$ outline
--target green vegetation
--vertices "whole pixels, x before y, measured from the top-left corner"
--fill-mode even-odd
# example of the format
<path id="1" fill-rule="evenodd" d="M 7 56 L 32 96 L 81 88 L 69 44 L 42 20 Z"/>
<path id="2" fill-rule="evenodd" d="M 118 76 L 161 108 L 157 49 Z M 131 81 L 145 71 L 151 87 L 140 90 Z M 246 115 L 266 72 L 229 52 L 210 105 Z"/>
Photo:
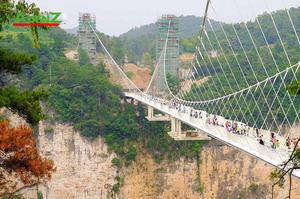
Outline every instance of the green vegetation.
<path id="1" fill-rule="evenodd" d="M 154 62 L 150 54 L 151 53 L 145 52 L 143 55 L 142 62 L 143 66 L 149 66 L 152 67 L 150 68 L 155 67 L 153 66 Z"/>
<path id="2" fill-rule="evenodd" d="M 167 74 L 166 77 L 168 84 L 169 87 L 173 94 L 174 93 L 178 93 L 180 89 L 180 82 L 179 78 L 176 77 L 169 74 Z"/>
<path id="3" fill-rule="evenodd" d="M 112 165 L 118 167 L 122 166 L 121 165 L 121 162 L 119 158 L 113 158 L 112 161 Z"/>
<path id="4" fill-rule="evenodd" d="M 25 91 L 18 91 L 17 88 L 16 88 L 12 86 L 8 86 L 10 87 L 0 88 L 0 107 L 7 107 L 13 112 L 17 113 L 25 119 L 31 124 L 37 124 L 44 116 L 41 109 L 39 100 L 43 99 L 46 97 L 46 93 L 42 90 L 32 91 L 33 92 Z"/>
<path id="5" fill-rule="evenodd" d="M 116 183 L 113 185 L 112 189 L 113 193 L 117 194 L 118 192 L 119 194 L 120 188 L 122 185 L 123 180 L 120 176 L 116 176 L 115 179 Z"/>
<path id="6" fill-rule="evenodd" d="M 5 107 L 11 110 L 12 112 L 17 113 L 25 119 L 31 124 L 35 125 L 44 117 L 40 105 L 40 100 L 44 99 L 47 94 L 42 89 L 38 89 L 32 92 L 26 91 L 21 91 L 14 86 L 10 81 L 15 78 L 10 75 L 20 74 L 21 68 L 25 65 L 32 64 L 36 57 L 27 53 L 23 53 L 17 50 L 10 46 L 1 45 L 0 50 L 0 71 L 1 75 L 0 84 L 0 108 Z M 1 8 L 0 19 L 0 32 L 3 31 L 3 25 L 9 23 L 11 19 L 15 17 L 17 12 L 20 12 L 28 14 L 39 15 L 39 9 L 34 6 L 22 1 L 15 4 L 15 3 L 9 0 L 5 0 L 1 2 L 0 10 Z M 37 28 L 32 26 L 31 30 L 32 40 L 35 45 L 33 46 L 35 47 L 39 46 Z M 4 38 L 0 34 L 0 41 L 10 43 L 14 37 L 12 35 L 8 35 Z M 32 46 L 32 41 L 27 44 Z"/>
<path id="7" fill-rule="evenodd" d="M 89 57 L 86 51 L 81 48 L 78 49 L 79 59 L 79 65 L 83 66 L 84 65 L 91 65 Z"/>
<path id="8" fill-rule="evenodd" d="M 42 192 L 38 191 L 37 194 L 37 199 L 43 199 L 43 195 Z"/>
<path id="9" fill-rule="evenodd" d="M 259 187 L 259 185 L 257 184 L 251 184 L 249 187 L 249 189 L 252 193 L 256 193 Z"/>
<path id="10" fill-rule="evenodd" d="M 195 52 L 195 48 L 197 44 L 197 37 L 193 37 L 191 38 L 184 38 L 180 40 L 180 46 L 183 52 L 195 53 L 193 52 Z"/>
<path id="11" fill-rule="evenodd" d="M 102 33 L 97 33 L 104 45 L 110 53 L 111 55 L 117 63 L 117 64 L 122 65 L 124 64 L 125 56 L 126 54 L 131 62 L 132 61 L 132 57 L 130 53 L 128 54 L 125 50 L 127 49 L 124 47 L 124 43 L 117 37 L 111 37 L 106 35 Z M 100 43 L 98 41 L 97 44 L 96 48 L 98 52 L 104 52 Z M 126 52 L 127 54 L 124 53 Z"/>
<path id="12" fill-rule="evenodd" d="M 290 84 L 287 88 L 288 92 L 289 92 L 293 95 L 300 95 L 300 81 L 293 81 L 292 84 Z"/>
<path id="13" fill-rule="evenodd" d="M 199 80 L 207 76 L 213 76 L 206 82 L 202 86 L 192 85 L 192 91 L 186 97 L 186 99 L 193 99 L 193 94 L 197 93 L 201 93 L 203 100 L 211 99 L 217 96 L 219 97 L 248 87 L 248 83 L 252 85 L 259 81 L 265 80 L 269 76 L 271 76 L 285 69 L 290 65 L 288 61 L 280 39 L 269 15 L 264 13 L 254 21 L 247 22 L 247 28 L 245 23 L 235 24 L 224 24 L 224 28 L 227 34 L 227 39 L 223 31 L 208 32 L 209 41 L 204 35 L 203 40 L 204 47 L 200 44 L 200 50 L 203 58 L 199 55 L 197 57 L 201 66 L 195 72 L 195 78 Z M 269 109 L 267 103 L 271 104 L 275 95 L 280 96 L 282 100 L 281 104 L 278 99 L 274 101 L 272 109 L 274 110 L 273 114 L 277 116 L 275 119 L 282 122 L 285 117 L 284 112 L 280 111 L 282 106 L 287 113 L 290 103 L 289 97 L 282 98 L 286 93 L 286 87 L 280 85 L 282 76 L 278 77 L 273 85 L 269 82 L 264 87 L 264 94 L 267 98 L 267 100 L 260 96 L 262 90 L 258 89 L 247 95 L 246 101 L 251 113 L 247 108 L 242 99 L 239 103 L 246 118 L 244 121 L 247 121 L 250 126 L 256 124 L 260 127 L 263 123 L 265 118 L 260 117 L 260 112 L 267 113 Z M 288 15 L 284 9 L 273 13 L 273 17 L 275 21 L 292 65 L 298 63 L 300 59 L 300 48 Z M 233 103 L 233 99 L 224 101 L 219 107 L 224 107 L 216 114 L 225 115 L 229 118 L 233 115 L 226 115 L 228 107 Z M 188 51 L 196 45 L 197 38 L 182 40 L 183 48 Z M 289 12 L 295 24 L 299 24 L 300 14 L 300 8 L 292 8 Z M 293 123 L 296 114 L 295 110 L 291 108 L 287 115 L 288 120 Z M 291 70 L 286 73 L 285 80 L 286 84 L 290 84 L 294 76 Z M 297 111 L 300 107 L 300 101 L 298 96 L 294 102 Z M 204 50 L 217 52 L 217 57 L 212 57 Z M 269 46 L 267 45 L 258 23 L 259 20 Z M 274 123 L 270 113 L 266 120 L 267 123 Z M 235 28 L 244 48 L 240 45 L 235 33 Z M 252 99 L 252 95 L 258 100 L 259 108 L 255 104 L 255 100 Z M 251 115 L 257 116 L 257 121 L 252 121 Z M 287 89 L 293 90 L 297 83 L 295 83 Z M 280 89 L 279 94 L 272 90 L 272 85 L 276 90 Z M 240 113 L 238 120 L 243 121 L 242 115 Z M 217 37 L 223 49 L 221 49 L 216 39 Z M 256 52 L 253 43 L 257 46 L 257 50 L 260 55 Z M 295 77 L 300 77 L 299 69 Z M 271 55 L 270 50 L 274 56 L 275 64 Z M 252 34 L 253 40 L 249 35 L 248 31 Z M 245 56 L 244 49 L 248 56 Z M 268 96 L 267 91 L 270 91 Z M 230 41 L 230 46 L 228 40 Z"/>
<path id="14" fill-rule="evenodd" d="M 156 47 L 156 23 L 150 23 L 152 24 L 142 26 L 137 28 L 134 28 L 120 36 L 123 48 L 127 55 L 129 59 L 129 61 L 135 63 L 140 62 L 144 65 L 144 58 L 145 53 L 150 56 L 152 60 L 156 59 L 155 49 Z M 179 26 L 179 36 L 182 41 L 179 43 L 186 43 L 184 40 L 195 35 L 197 35 L 200 29 L 200 26 L 202 19 L 201 17 L 191 16 L 178 16 Z M 184 45 L 181 49 L 181 52 L 194 52 L 194 45 L 192 45 L 188 51 Z M 220 28 L 219 24 L 215 21 L 211 19 L 212 26 L 217 30 Z M 207 31 L 210 31 L 210 27 L 207 26 Z"/>
<path id="15" fill-rule="evenodd" d="M 129 72 L 126 72 L 127 77 L 130 79 L 132 79 L 132 78 L 134 75 L 135 74 L 131 71 L 127 71 Z"/>
<path id="16" fill-rule="evenodd" d="M 54 132 L 54 129 L 51 127 L 47 127 L 49 126 L 45 127 L 44 131 L 46 134 L 50 134 Z"/>

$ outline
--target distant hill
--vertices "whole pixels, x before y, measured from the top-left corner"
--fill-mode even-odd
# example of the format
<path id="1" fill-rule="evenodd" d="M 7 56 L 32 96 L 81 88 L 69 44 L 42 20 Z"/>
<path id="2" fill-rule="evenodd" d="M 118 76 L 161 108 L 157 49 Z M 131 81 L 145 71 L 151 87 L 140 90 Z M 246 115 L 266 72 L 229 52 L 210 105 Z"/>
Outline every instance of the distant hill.
<path id="1" fill-rule="evenodd" d="M 64 29 L 66 32 L 70 34 L 77 35 L 78 27 L 79 26 L 69 29 Z"/>
<path id="2" fill-rule="evenodd" d="M 198 33 L 200 29 L 200 26 L 202 22 L 202 17 L 195 16 L 191 15 L 192 16 L 180 16 L 178 17 L 179 23 L 179 34 L 180 38 L 184 38 L 191 37 Z M 136 28 L 134 28 L 125 33 L 120 36 L 121 38 L 132 39 L 145 35 L 153 35 L 155 36 L 156 27 L 155 22 L 150 24 L 141 26 Z M 217 21 L 211 20 L 213 26 L 214 26 L 217 30 L 219 26 Z M 210 29 L 207 26 L 208 30 Z"/>
<path id="3" fill-rule="evenodd" d="M 153 23 L 132 29 L 125 33 L 119 36 L 122 41 L 123 46 L 128 56 L 134 58 L 131 60 L 141 60 L 144 52 L 149 52 L 154 60 L 155 56 L 156 34 L 156 25 L 154 21 Z M 181 40 L 185 38 L 189 38 L 194 36 L 198 34 L 199 32 L 202 21 L 202 17 L 192 16 L 178 16 L 179 24 L 179 36 Z M 219 30 L 219 22 L 211 20 L 212 25 L 213 25 L 215 30 Z M 207 31 L 211 30 L 210 29 L 208 23 L 207 25 Z"/>

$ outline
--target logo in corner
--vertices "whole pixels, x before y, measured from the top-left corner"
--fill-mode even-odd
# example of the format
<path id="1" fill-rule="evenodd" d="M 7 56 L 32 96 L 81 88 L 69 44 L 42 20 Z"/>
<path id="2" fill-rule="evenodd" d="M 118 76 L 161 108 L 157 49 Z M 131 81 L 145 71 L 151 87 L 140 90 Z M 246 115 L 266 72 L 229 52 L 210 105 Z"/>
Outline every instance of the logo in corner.
<path id="1" fill-rule="evenodd" d="M 62 21 L 59 20 L 59 18 L 61 14 L 61 12 L 48 12 L 37 15 L 30 15 L 22 13 L 18 13 L 13 23 L 12 22 L 12 26 L 18 27 L 25 26 L 31 26 L 48 27 L 52 27 L 59 26 Z"/>

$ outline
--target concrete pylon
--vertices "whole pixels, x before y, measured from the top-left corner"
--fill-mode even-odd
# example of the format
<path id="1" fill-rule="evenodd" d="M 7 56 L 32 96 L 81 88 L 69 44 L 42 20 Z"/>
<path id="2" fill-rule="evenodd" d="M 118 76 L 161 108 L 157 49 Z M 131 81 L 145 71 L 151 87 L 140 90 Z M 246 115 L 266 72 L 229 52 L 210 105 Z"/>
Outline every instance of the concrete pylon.
<path id="1" fill-rule="evenodd" d="M 173 117 L 171 119 L 171 134 L 176 137 L 180 136 L 181 132 L 181 121 Z"/>
<path id="2" fill-rule="evenodd" d="M 148 106 L 148 114 L 146 118 L 150 121 L 170 121 L 170 117 L 167 115 L 157 114 L 156 116 L 154 113 L 154 108 L 150 106 Z"/>
<path id="3" fill-rule="evenodd" d="M 175 117 L 171 117 L 167 115 L 163 115 L 159 114 L 155 115 L 154 112 L 154 108 L 150 106 L 148 106 L 148 114 L 146 118 L 150 121 L 154 122 L 155 121 L 170 121 L 171 123 L 171 130 L 172 131 L 168 132 L 169 136 L 173 138 L 175 140 L 211 140 L 211 138 L 207 136 L 207 134 L 206 133 L 199 130 L 191 131 L 185 131 L 183 132 L 181 128 L 182 126 L 182 122 L 176 118 Z"/>
<path id="4" fill-rule="evenodd" d="M 148 106 L 148 117 L 149 119 L 154 117 L 154 108 L 150 106 Z"/>
<path id="5" fill-rule="evenodd" d="M 207 136 L 207 134 L 206 133 L 199 130 L 186 131 L 182 131 L 181 126 L 182 126 L 181 121 L 173 117 L 171 117 L 171 132 L 168 132 L 169 136 L 173 138 L 175 140 L 179 140 L 177 141 L 184 140 L 211 140 L 211 138 Z"/>

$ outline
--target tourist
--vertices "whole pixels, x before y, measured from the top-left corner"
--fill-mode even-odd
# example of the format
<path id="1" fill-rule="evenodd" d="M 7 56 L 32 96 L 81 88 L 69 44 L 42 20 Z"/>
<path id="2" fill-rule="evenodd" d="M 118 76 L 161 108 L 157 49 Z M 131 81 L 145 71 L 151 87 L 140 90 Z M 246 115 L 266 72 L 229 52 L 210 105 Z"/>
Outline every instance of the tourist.
<path id="1" fill-rule="evenodd" d="M 194 117 L 197 118 L 198 118 L 198 111 L 195 111 Z"/>
<path id="2" fill-rule="evenodd" d="M 231 122 L 231 129 L 232 133 L 235 133 L 234 122 Z"/>
<path id="3" fill-rule="evenodd" d="M 279 140 L 280 139 L 276 139 L 275 144 L 275 149 L 278 149 L 280 145 Z"/>
<path id="4" fill-rule="evenodd" d="M 237 134 L 237 128 L 238 126 L 236 122 L 235 122 L 233 126 L 233 133 L 236 134 Z"/>
<path id="5" fill-rule="evenodd" d="M 273 139 L 275 135 L 274 132 L 271 132 L 271 139 L 272 141 L 272 137 Z"/>
<path id="6" fill-rule="evenodd" d="M 236 133 L 238 134 L 242 134 L 241 131 L 241 129 L 239 125 L 237 125 L 236 128 Z"/>
<path id="7" fill-rule="evenodd" d="M 225 127 L 228 133 L 229 132 L 230 132 L 231 129 L 230 128 L 231 123 L 228 121 L 225 122 Z"/>
<path id="8" fill-rule="evenodd" d="M 213 119 L 212 123 L 213 121 L 213 125 L 218 125 L 218 123 L 216 115 L 214 115 Z"/>
<path id="9" fill-rule="evenodd" d="M 263 136 L 262 134 L 259 138 L 259 144 L 264 145 Z"/>
<path id="10" fill-rule="evenodd" d="M 276 147 L 275 142 L 276 144 L 276 136 L 273 136 L 271 139 L 272 144 L 272 148 L 275 149 Z"/>
<path id="11" fill-rule="evenodd" d="M 202 112 L 200 110 L 199 114 L 199 118 L 202 119 Z"/>
<path id="12" fill-rule="evenodd" d="M 289 137 L 287 137 L 286 142 L 286 146 L 289 148 L 287 149 L 291 149 L 291 141 Z"/>
<path id="13" fill-rule="evenodd" d="M 255 128 L 256 132 L 256 136 L 259 137 L 260 134 L 258 128 L 257 127 Z"/>

